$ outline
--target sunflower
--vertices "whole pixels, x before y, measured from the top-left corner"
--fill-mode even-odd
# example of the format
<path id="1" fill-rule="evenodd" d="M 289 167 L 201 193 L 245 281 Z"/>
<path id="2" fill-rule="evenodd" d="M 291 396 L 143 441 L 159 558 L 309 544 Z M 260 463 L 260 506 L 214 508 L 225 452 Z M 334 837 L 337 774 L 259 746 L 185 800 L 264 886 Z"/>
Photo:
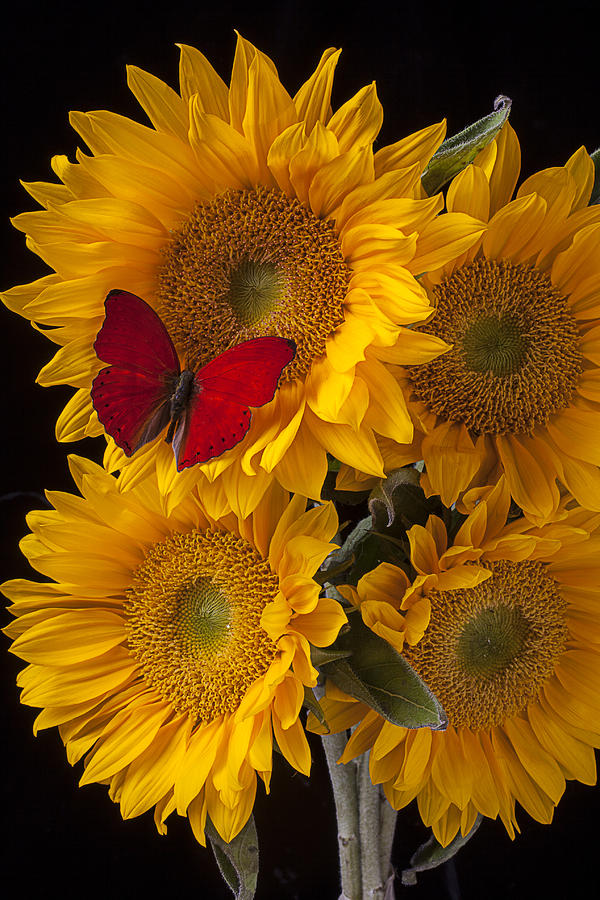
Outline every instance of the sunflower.
<path id="1" fill-rule="evenodd" d="M 3 294 L 10 309 L 50 329 L 44 333 L 61 347 L 37 378 L 42 385 L 69 384 L 78 389 L 57 420 L 57 438 L 63 442 L 103 433 L 90 401 L 90 383 L 101 367 L 92 347 L 104 315 L 104 298 L 112 288 L 137 293 L 159 312 L 181 356 L 194 369 L 240 341 L 272 333 L 296 341 L 296 359 L 286 368 L 274 400 L 256 412 L 245 440 L 222 456 L 179 478 L 169 448 L 155 442 L 133 456 L 129 485 L 148 471 L 148 454 L 158 463 L 163 493 L 175 492 L 174 504 L 184 495 L 194 477 L 225 477 L 228 496 L 262 492 L 244 483 L 257 478 L 262 489 L 273 476 L 286 488 L 318 499 L 327 468 L 326 452 L 375 476 L 384 474 L 377 433 L 402 443 L 412 440 L 413 428 L 401 390 L 380 359 L 382 349 L 393 348 L 404 363 L 424 363 L 448 347 L 444 341 L 406 328 L 431 314 L 429 298 L 415 276 L 444 265 L 468 248 L 481 234 L 482 224 L 462 212 L 439 218 L 442 197 L 424 198 L 419 177 L 444 136 L 444 122 L 372 151 L 384 115 L 372 83 L 333 112 L 329 101 L 339 51 L 326 50 L 316 70 L 293 97 L 283 88 L 272 61 L 240 36 L 228 88 L 199 50 L 181 45 L 180 93 L 137 67 L 128 67 L 128 84 L 152 123 L 152 128 L 107 111 L 71 113 L 71 123 L 89 147 L 90 156 L 78 151 L 74 163 L 59 155 L 51 163 L 62 184 L 36 182 L 24 186 L 45 209 L 16 216 L 12 223 L 27 234 L 28 244 L 55 272 Z M 114 471 L 129 461 L 112 446 L 108 458 Z"/>
<path id="2" fill-rule="evenodd" d="M 81 784 L 103 782 L 127 819 L 153 808 L 157 829 L 163 834 L 171 811 L 188 817 L 196 838 L 203 844 L 206 815 L 227 842 L 241 830 L 251 814 L 259 775 L 269 790 L 273 739 L 292 767 L 308 775 L 311 754 L 299 715 L 307 686 L 315 686 L 317 674 L 310 661 L 310 643 L 322 647 L 334 640 L 346 617 L 337 601 L 322 597 L 312 576 L 330 550 L 338 519 L 331 503 L 306 510 L 306 498 L 290 496 L 274 481 L 251 516 L 244 518 L 228 503 L 218 484 L 199 497 L 191 494 L 168 516 L 163 515 L 156 474 L 125 493 L 106 470 L 81 458 L 71 457 L 71 469 L 82 496 L 48 492 L 54 510 L 30 513 L 22 549 L 34 568 L 54 580 L 43 583 L 15 579 L 2 585 L 16 619 L 4 630 L 14 641 L 10 651 L 30 663 L 17 677 L 23 704 L 41 707 L 33 731 L 58 725 L 70 764 L 85 760 Z"/>
<path id="3" fill-rule="evenodd" d="M 440 519 L 432 515 L 425 527 L 415 525 L 408 533 L 415 576 L 411 583 L 402 572 L 391 565 L 354 587 L 339 588 L 361 611 L 365 623 L 403 653 L 443 705 L 450 722 L 446 732 L 398 727 L 329 684 L 322 706 L 334 732 L 356 725 L 340 760 L 344 763 L 370 749 L 370 772 L 373 783 L 381 783 L 391 805 L 398 810 L 416 798 L 421 817 L 444 847 L 459 833 L 468 834 L 478 814 L 493 818 L 500 817 L 512 838 L 518 829 L 515 812 L 516 801 L 538 822 L 549 823 L 569 778 L 591 785 L 596 781 L 594 748 L 600 746 L 600 661 L 599 516 L 577 507 L 560 509 L 561 521 L 537 527 L 522 517 L 506 525 L 511 496 L 502 478 L 486 498 L 481 500 L 448 546 L 448 535 Z M 310 728 L 323 731 L 313 721 Z"/>
<path id="4" fill-rule="evenodd" d="M 565 165 L 540 171 L 523 182 L 511 200 L 520 169 L 520 145 L 511 126 L 506 124 L 496 141 L 450 183 L 446 206 L 485 224 L 484 233 L 469 249 L 422 279 L 436 312 L 425 328 L 454 347 L 451 351 L 428 362 L 394 369 L 417 430 L 411 447 L 381 446 L 387 469 L 422 458 L 425 463 L 424 488 L 440 497 L 447 507 L 460 500 L 466 490 L 494 485 L 504 473 L 513 499 L 536 525 L 551 521 L 558 511 L 562 484 L 586 509 L 600 510 L 600 310 L 600 206 L 587 207 L 594 180 L 594 164 L 582 147 Z M 390 363 L 401 363 L 395 350 L 383 352 Z"/>

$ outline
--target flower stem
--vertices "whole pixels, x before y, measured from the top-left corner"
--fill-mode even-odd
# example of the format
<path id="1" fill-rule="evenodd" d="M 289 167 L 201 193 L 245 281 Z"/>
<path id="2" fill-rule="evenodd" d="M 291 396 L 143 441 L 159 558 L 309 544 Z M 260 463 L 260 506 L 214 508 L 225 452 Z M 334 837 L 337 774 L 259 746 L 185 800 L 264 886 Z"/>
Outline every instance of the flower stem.
<path id="1" fill-rule="evenodd" d="M 343 752 L 346 742 L 345 732 L 340 734 L 323 736 L 322 741 L 329 771 L 336 809 L 338 832 L 338 846 L 342 893 L 340 900 L 362 900 L 361 875 L 357 779 L 357 768 L 354 762 L 344 765 L 338 765 L 337 761 Z"/>
<path id="2" fill-rule="evenodd" d="M 394 870 L 391 859 L 393 844 L 398 813 L 389 803 L 381 787 L 379 787 L 380 805 L 380 867 L 383 880 L 386 885 L 386 892 L 385 896 L 386 900 L 394 900 L 395 895 L 393 890 Z"/>
<path id="3" fill-rule="evenodd" d="M 385 873 L 382 872 L 381 845 L 383 836 L 381 830 L 381 791 L 379 786 L 372 784 L 369 772 L 369 754 L 363 754 L 358 761 L 359 813 L 360 855 L 362 886 L 362 900 L 382 900 L 385 894 L 385 883 L 389 861 L 389 857 L 385 864 Z"/>

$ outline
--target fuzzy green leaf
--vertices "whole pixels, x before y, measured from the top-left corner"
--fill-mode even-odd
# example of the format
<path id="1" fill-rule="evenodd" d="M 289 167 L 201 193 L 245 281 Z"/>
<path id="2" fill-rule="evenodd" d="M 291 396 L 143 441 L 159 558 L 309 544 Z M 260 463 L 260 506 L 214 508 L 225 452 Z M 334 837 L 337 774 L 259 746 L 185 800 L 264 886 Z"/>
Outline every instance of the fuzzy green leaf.
<path id="1" fill-rule="evenodd" d="M 411 886 L 417 884 L 417 873 L 431 869 L 443 864 L 453 857 L 471 838 L 477 831 L 483 818 L 479 814 L 474 825 L 466 836 L 462 836 L 460 832 L 448 846 L 442 847 L 433 835 L 411 856 L 411 867 L 402 871 L 402 885 Z"/>
<path id="2" fill-rule="evenodd" d="M 322 666 L 324 673 L 344 692 L 365 703 L 393 724 L 409 728 L 429 727 L 438 731 L 447 727 L 447 718 L 441 704 L 409 664 L 394 648 L 364 625 L 361 618 L 357 615 L 350 617 L 350 627 L 336 641 L 334 649 L 352 651 L 350 658 L 333 661 Z"/>
<path id="3" fill-rule="evenodd" d="M 241 832 L 230 843 L 224 842 L 208 818 L 206 824 L 206 832 L 210 840 L 217 864 L 224 879 L 231 890 L 236 900 L 253 900 L 256 890 L 259 867 L 259 859 L 258 838 L 253 816 L 251 816 Z"/>
<path id="4" fill-rule="evenodd" d="M 359 521 L 352 531 L 345 540 L 342 546 L 331 552 L 321 567 L 319 572 L 319 576 L 332 570 L 343 569 L 346 563 L 350 563 L 356 555 L 360 544 L 370 535 L 372 520 L 370 515 Z"/>
<path id="5" fill-rule="evenodd" d="M 314 693 L 311 689 L 306 686 L 304 688 L 304 699 L 303 706 L 309 710 L 315 717 L 320 724 L 329 732 L 329 726 L 321 706 Z"/>
<path id="6" fill-rule="evenodd" d="M 429 196 L 433 195 L 445 184 L 472 162 L 476 155 L 494 139 L 509 116 L 512 100 L 504 95 L 499 95 L 494 102 L 494 111 L 488 115 L 470 125 L 459 133 L 448 138 L 443 142 L 423 173 L 422 180 L 423 187 Z"/>

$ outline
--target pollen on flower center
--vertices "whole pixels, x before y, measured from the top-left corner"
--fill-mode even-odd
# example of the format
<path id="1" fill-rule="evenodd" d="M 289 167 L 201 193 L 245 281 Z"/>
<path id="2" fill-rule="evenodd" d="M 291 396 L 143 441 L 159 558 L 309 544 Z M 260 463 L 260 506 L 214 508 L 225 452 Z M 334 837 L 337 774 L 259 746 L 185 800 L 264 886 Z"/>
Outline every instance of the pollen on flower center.
<path id="1" fill-rule="evenodd" d="M 530 434 L 537 425 L 545 425 L 551 416 L 568 405 L 576 388 L 582 367 L 578 328 L 564 300 L 547 275 L 529 265 L 482 259 L 461 268 L 434 289 L 436 313 L 426 329 L 454 345 L 452 350 L 429 363 L 409 367 L 414 394 L 442 419 L 463 423 L 475 434 Z"/>
<path id="2" fill-rule="evenodd" d="M 266 335 L 276 335 L 293 339 L 297 347 L 295 359 L 284 369 L 283 379 L 302 377 L 309 371 L 312 361 L 324 353 L 327 337 L 344 321 L 344 304 L 351 271 L 345 260 L 332 222 L 319 219 L 296 198 L 290 198 L 280 191 L 260 186 L 251 190 L 230 190 L 207 202 L 198 205 L 164 250 L 164 263 L 158 273 L 158 297 L 164 321 L 176 344 L 182 348 L 193 367 L 198 367 L 230 347 L 249 339 Z"/>
<path id="3" fill-rule="evenodd" d="M 553 673 L 555 664 L 564 649 L 568 634 L 566 619 L 566 602 L 557 591 L 555 583 L 546 573 L 542 563 L 535 561 L 497 561 L 481 564 L 492 570 L 492 577 L 473 588 L 430 592 L 431 620 L 425 635 L 417 646 L 405 648 L 408 660 L 440 700 L 453 727 L 465 726 L 475 731 L 498 725 L 524 708 L 537 697 L 544 683 Z"/>
<path id="4" fill-rule="evenodd" d="M 278 580 L 268 565 L 249 544 L 229 532 L 207 530 L 178 534 L 153 546 L 136 572 L 127 594 L 125 606 L 129 633 L 128 646 L 142 667 L 147 681 L 180 712 L 187 712 L 197 721 L 209 722 L 222 713 L 235 711 L 250 686 L 266 672 L 276 653 L 276 647 L 260 624 L 261 613 L 278 591 Z"/>

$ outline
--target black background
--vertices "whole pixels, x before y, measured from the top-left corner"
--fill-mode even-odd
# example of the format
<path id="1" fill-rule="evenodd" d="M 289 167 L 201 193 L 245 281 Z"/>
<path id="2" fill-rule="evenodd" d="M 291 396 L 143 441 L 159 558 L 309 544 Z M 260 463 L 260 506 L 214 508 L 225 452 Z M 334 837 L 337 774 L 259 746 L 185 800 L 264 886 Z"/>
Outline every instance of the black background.
<path id="1" fill-rule="evenodd" d="M 342 3 L 190 3 L 173 0 L 163 5 L 99 2 L 89 5 L 67 1 L 16 3 L 4 28 L 0 66 L 2 82 L 2 265 L 0 289 L 45 275 L 45 265 L 25 249 L 23 236 L 9 227 L 8 216 L 35 207 L 17 181 L 54 180 L 48 163 L 55 152 L 73 156 L 78 139 L 67 122 L 67 110 L 106 108 L 144 121 L 144 116 L 125 86 L 125 65 L 132 62 L 177 85 L 177 41 L 198 45 L 228 82 L 237 29 L 274 59 L 284 84 L 293 93 L 313 70 L 325 46 L 343 47 L 334 87 L 334 109 L 374 78 L 386 112 L 380 146 L 447 116 L 451 133 L 490 111 L 494 97 L 501 92 L 514 98 L 511 120 L 522 142 L 524 174 L 563 162 L 583 143 L 590 152 L 600 145 L 600 118 L 597 99 L 598 15 L 595 2 L 571 2 L 560 8 L 537 2 L 469 8 L 468 4 L 360 3 L 351 9 Z M 15 676 L 21 664 L 6 652 L 3 638 L 1 796 L 3 873 L 17 873 L 20 897 L 156 896 L 218 898 L 231 896 L 220 880 L 210 851 L 197 846 L 186 821 L 171 816 L 168 837 L 157 836 L 150 814 L 124 823 L 101 785 L 77 789 L 80 770 L 69 767 L 56 730 L 31 737 L 34 710 L 18 706 Z M 499 823 L 487 821 L 451 867 L 421 875 L 417 887 L 397 890 L 402 898 L 501 898 L 581 896 L 596 887 L 600 805 L 599 789 L 570 783 L 550 827 L 538 825 L 521 812 L 522 834 L 513 844 Z M 20 318 L 0 308 L 3 377 L 0 507 L 2 526 L 2 578 L 29 575 L 17 548 L 27 509 L 40 507 L 43 488 L 73 489 L 65 464 L 68 450 L 100 458 L 101 440 L 68 447 L 54 442 L 54 422 L 72 390 L 35 386 L 34 377 L 51 355 L 52 346 Z M 271 797 L 259 791 L 256 812 L 263 858 L 257 900 L 337 897 L 335 825 L 322 756 L 316 741 L 311 782 L 276 762 Z M 402 814 L 394 861 L 400 869 L 427 834 L 413 805 Z"/>

